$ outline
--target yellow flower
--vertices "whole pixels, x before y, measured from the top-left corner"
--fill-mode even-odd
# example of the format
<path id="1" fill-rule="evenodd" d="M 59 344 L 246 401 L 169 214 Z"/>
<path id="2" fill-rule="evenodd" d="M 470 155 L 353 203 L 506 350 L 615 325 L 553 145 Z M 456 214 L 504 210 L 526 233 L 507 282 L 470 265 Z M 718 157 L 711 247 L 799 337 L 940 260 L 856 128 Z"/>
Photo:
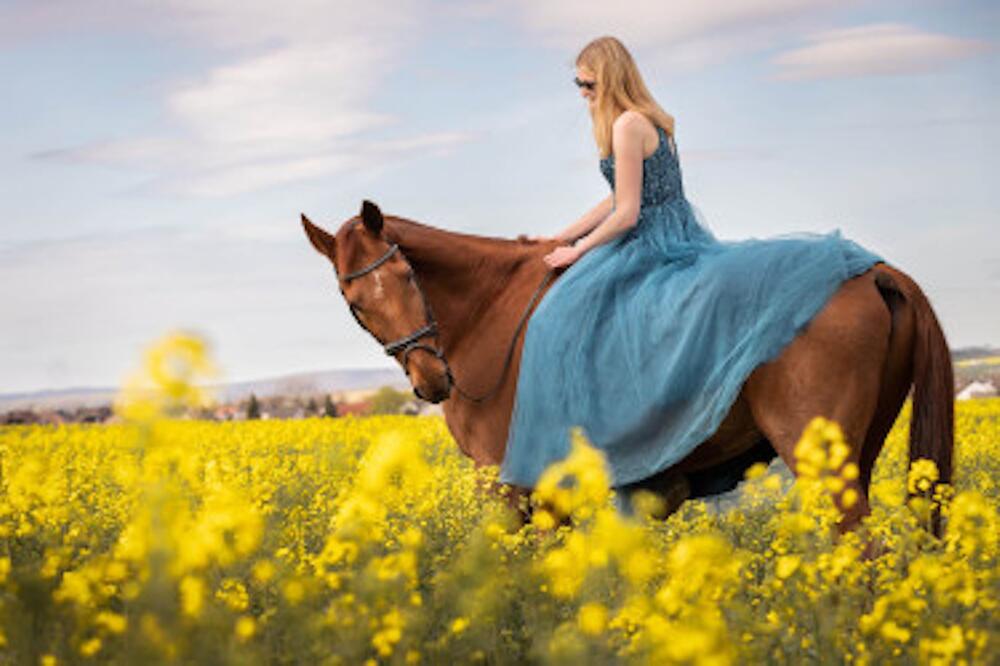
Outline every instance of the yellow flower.
<path id="1" fill-rule="evenodd" d="M 603 455 L 599 450 L 591 446 L 578 426 L 571 429 L 571 452 L 567 458 L 548 467 L 539 478 L 533 493 L 535 501 L 561 516 L 572 516 L 578 519 L 591 518 L 597 508 L 606 504 L 610 496 L 610 478 Z"/>
<path id="2" fill-rule="evenodd" d="M 580 630 L 585 634 L 593 636 L 600 635 L 606 627 L 608 614 L 607 609 L 603 604 L 592 602 L 583 605 L 579 610 L 577 619 Z"/>
<path id="3" fill-rule="evenodd" d="M 207 354 L 207 343 L 205 339 L 195 334 L 177 331 L 169 334 L 147 350 L 145 357 L 145 371 L 157 388 L 163 391 L 172 400 L 190 400 L 196 405 L 202 397 L 201 389 L 194 385 L 194 381 L 203 377 L 214 375 L 216 371 Z"/>
<path id="4" fill-rule="evenodd" d="M 110 633 L 120 634 L 125 631 L 127 624 L 127 618 L 119 614 L 106 611 L 99 611 L 95 618 L 95 625 L 104 626 Z"/>
<path id="5" fill-rule="evenodd" d="M 769 474 L 764 480 L 763 484 L 766 490 L 773 492 L 781 491 L 782 486 L 782 480 L 780 476 L 776 474 Z"/>
<path id="6" fill-rule="evenodd" d="M 393 653 L 394 647 L 402 638 L 403 619 L 399 611 L 394 609 L 382 617 L 380 630 L 376 632 L 372 639 L 372 644 L 376 649 L 380 656 L 387 657 Z"/>
<path id="7" fill-rule="evenodd" d="M 939 478 L 939 473 L 936 465 L 933 461 L 926 459 L 918 459 L 912 463 L 908 475 L 907 485 L 908 491 L 912 494 L 916 494 L 927 493 Z"/>
<path id="8" fill-rule="evenodd" d="M 127 419 L 139 422 L 149 422 L 163 415 L 170 415 L 186 407 L 196 407 L 210 404 L 209 391 L 196 383 L 215 376 L 218 372 L 208 356 L 206 339 L 196 334 L 178 331 L 167 335 L 146 349 L 143 368 L 129 376 L 115 402 L 116 410 Z"/>
<path id="9" fill-rule="evenodd" d="M 862 500 L 851 448 L 834 426 L 819 420 L 802 437 L 802 464 L 813 477 L 800 479 L 782 498 L 783 479 L 757 466 L 743 492 L 720 504 L 690 500 L 666 520 L 632 519 L 615 510 L 599 450 L 588 451 L 582 436 L 536 495 L 534 525 L 523 526 L 497 492 L 497 467 L 478 467 L 460 452 L 442 417 L 339 418 L 221 423 L 169 419 L 169 376 L 160 388 L 148 381 L 155 415 L 141 424 L 0 427 L 0 597 L 17 600 L 48 579 L 51 594 L 33 598 L 32 607 L 3 603 L 0 662 L 25 646 L 24 637 L 10 633 L 40 611 L 73 649 L 66 655 L 41 645 L 33 664 L 50 666 L 67 661 L 122 663 L 137 649 L 157 663 L 198 662 L 204 638 L 215 639 L 219 662 L 252 660 L 276 646 L 254 645 L 270 626 L 279 630 L 284 660 L 308 664 L 318 644 L 329 666 L 362 663 L 490 662 L 514 653 L 528 660 L 570 663 L 726 664 L 831 661 L 855 664 L 918 663 L 932 665 L 993 663 L 1000 540 L 1000 401 L 956 403 L 955 487 L 942 484 L 924 462 L 907 474 L 909 403 L 888 437 L 871 482 L 871 514 L 857 533 L 837 534 L 837 509 Z M 918 527 L 921 519 L 903 499 L 911 481 L 927 506 L 939 502 L 946 528 L 940 541 Z M 511 604 L 531 607 L 532 622 L 511 624 Z M 869 561 L 861 556 L 870 542 L 881 553 Z"/>
<path id="10" fill-rule="evenodd" d="M 245 611 L 249 605 L 249 595 L 243 583 L 235 579 L 227 578 L 222 583 L 215 595 L 217 599 L 224 602 L 231 610 L 238 612 Z"/>
<path id="11" fill-rule="evenodd" d="M 657 519 L 666 517 L 667 505 L 663 497 L 659 494 L 642 489 L 634 492 L 631 498 L 631 502 L 636 515 L 643 519 Z"/>
<path id="12" fill-rule="evenodd" d="M 102 648 L 102 641 L 98 638 L 94 637 L 82 643 L 79 649 L 80 654 L 86 657 L 90 657 L 96 654 Z"/>
<path id="13" fill-rule="evenodd" d="M 284 597 L 288 603 L 294 606 L 301 602 L 305 595 L 305 588 L 301 582 L 293 579 L 286 582 L 283 587 L 283 593 Z"/>
<path id="14" fill-rule="evenodd" d="M 533 510 L 531 519 L 536 528 L 545 531 L 550 530 L 555 527 L 556 521 L 550 512 L 543 509 L 538 509 L 534 511 Z"/>
<path id="15" fill-rule="evenodd" d="M 275 568 L 273 563 L 266 559 L 256 561 L 251 572 L 255 580 L 259 583 L 266 583 L 272 579 L 275 573 Z"/>
<path id="16" fill-rule="evenodd" d="M 801 561 L 799 556 L 788 555 L 779 557 L 776 564 L 775 571 L 778 578 L 785 579 L 792 575 L 798 568 Z"/>
<path id="17" fill-rule="evenodd" d="M 880 632 L 883 636 L 889 640 L 904 643 L 908 642 L 910 640 L 911 634 L 907 629 L 900 627 L 893 621 L 889 620 L 882 625 Z"/>
<path id="18" fill-rule="evenodd" d="M 256 631 L 256 622 L 253 617 L 243 615 L 238 618 L 234 626 L 234 632 L 239 640 L 244 641 L 252 637 Z"/>
<path id="19" fill-rule="evenodd" d="M 185 576 L 180 583 L 180 587 L 181 607 L 183 614 L 192 617 L 199 617 L 203 606 L 204 590 L 204 582 L 200 578 L 193 576 Z"/>

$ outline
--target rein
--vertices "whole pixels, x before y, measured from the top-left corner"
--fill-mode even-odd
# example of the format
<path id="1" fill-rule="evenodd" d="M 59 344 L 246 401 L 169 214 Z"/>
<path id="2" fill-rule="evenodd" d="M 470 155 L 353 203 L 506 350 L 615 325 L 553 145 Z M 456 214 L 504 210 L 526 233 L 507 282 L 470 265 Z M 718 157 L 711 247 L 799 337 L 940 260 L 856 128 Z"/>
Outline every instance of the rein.
<path id="1" fill-rule="evenodd" d="M 443 362 L 450 387 L 470 402 L 483 402 L 494 396 L 500 388 L 510 366 L 517 338 L 534 304 L 544 288 L 549 282 L 554 273 L 554 269 L 549 269 L 531 297 L 516 327 L 509 346 L 503 368 L 494 386 L 482 396 L 473 396 L 460 387 L 454 377 L 447 359 L 441 350 L 419 342 L 421 338 L 438 333 L 438 329 L 423 292 L 418 283 L 417 289 L 423 303 L 428 323 L 407 336 L 389 343 L 382 343 L 387 355 L 393 356 L 401 350 L 403 351 L 402 363 L 405 373 L 409 375 L 407 361 L 409 353 L 416 349 L 422 349 L 432 354 Z M 383 255 L 367 266 L 343 275 L 340 279 L 346 282 L 359 278 L 371 272 L 389 260 L 399 249 L 398 244 L 393 243 Z M 371 333 L 361 321 L 353 305 L 348 302 L 353 317 L 361 327 Z"/>

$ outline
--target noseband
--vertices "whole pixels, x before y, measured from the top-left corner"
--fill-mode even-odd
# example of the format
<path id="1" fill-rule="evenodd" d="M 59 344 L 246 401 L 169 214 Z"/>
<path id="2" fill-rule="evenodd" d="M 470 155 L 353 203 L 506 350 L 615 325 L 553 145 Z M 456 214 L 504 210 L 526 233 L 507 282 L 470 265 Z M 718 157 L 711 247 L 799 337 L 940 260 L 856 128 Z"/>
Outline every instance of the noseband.
<path id="1" fill-rule="evenodd" d="M 533 305 L 554 273 L 554 269 L 549 269 L 529 301 L 514 332 L 507 354 L 504 366 L 496 383 L 488 392 L 480 396 L 470 395 L 459 386 L 454 378 L 449 363 L 441 350 L 419 342 L 422 337 L 438 334 L 437 326 L 420 286 L 416 285 L 423 303 L 428 323 L 410 334 L 398 340 L 383 344 L 386 354 L 392 356 L 403 350 L 402 366 L 408 377 L 409 373 L 407 361 L 409 353 L 416 349 L 422 349 L 429 352 L 442 361 L 444 365 L 449 388 L 453 388 L 466 399 L 475 402 L 483 402 L 493 396 L 501 386 L 512 359 L 517 337 L 529 314 Z M 368 274 L 389 260 L 399 249 L 398 244 L 392 243 L 384 254 L 369 265 L 340 277 L 345 283 Z M 357 322 L 362 328 L 371 332 L 361 321 L 353 305 L 348 301 L 351 312 Z M 346 297 L 341 287 L 341 293 Z"/>

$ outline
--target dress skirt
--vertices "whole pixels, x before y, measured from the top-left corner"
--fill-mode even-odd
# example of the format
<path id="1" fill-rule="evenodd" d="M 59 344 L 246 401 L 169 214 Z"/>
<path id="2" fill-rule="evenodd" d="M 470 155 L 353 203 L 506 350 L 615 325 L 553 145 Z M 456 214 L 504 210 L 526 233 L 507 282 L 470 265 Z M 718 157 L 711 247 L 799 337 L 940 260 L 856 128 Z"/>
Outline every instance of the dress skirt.
<path id="1" fill-rule="evenodd" d="M 699 220 L 684 195 L 643 207 L 638 223 L 626 233 L 591 250 L 563 272 L 542 299 L 528 322 L 521 359 L 516 396 L 500 478 L 504 482 L 531 488 L 547 466 L 569 455 L 569 429 L 577 424 L 607 459 L 615 486 L 639 481 L 679 462 L 715 432 L 730 409 L 751 372 L 761 364 L 775 358 L 825 305 L 844 281 L 864 272 L 883 259 L 838 233 L 803 234 L 737 241 L 718 241 Z"/>

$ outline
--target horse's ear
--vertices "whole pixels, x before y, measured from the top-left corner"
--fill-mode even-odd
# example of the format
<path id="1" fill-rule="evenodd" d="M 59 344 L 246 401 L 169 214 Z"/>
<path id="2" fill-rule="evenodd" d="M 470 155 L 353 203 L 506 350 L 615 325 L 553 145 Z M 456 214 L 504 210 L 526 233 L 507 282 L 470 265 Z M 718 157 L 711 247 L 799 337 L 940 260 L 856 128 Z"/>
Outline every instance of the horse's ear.
<path id="1" fill-rule="evenodd" d="M 336 241 L 335 237 L 312 223 L 308 219 L 304 214 L 301 214 L 302 223 L 309 240 L 317 251 L 334 260 L 336 253 Z"/>
<path id="2" fill-rule="evenodd" d="M 372 202 L 366 199 L 363 202 L 360 214 L 364 225 L 370 232 L 376 236 L 380 236 L 383 226 L 383 216 L 378 206 Z"/>

